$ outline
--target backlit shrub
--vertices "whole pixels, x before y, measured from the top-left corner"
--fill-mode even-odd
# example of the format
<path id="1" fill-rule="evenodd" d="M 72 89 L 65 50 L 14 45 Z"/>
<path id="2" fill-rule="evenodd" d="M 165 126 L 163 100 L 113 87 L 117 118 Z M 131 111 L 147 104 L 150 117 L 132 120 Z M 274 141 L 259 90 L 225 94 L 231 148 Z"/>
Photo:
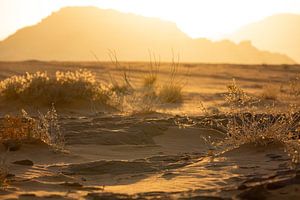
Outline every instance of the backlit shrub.
<path id="1" fill-rule="evenodd" d="M 22 76 L 13 76 L 4 80 L 0 82 L 0 94 L 4 99 L 9 101 L 13 100 L 20 101 L 26 103 L 35 103 L 51 105 L 53 102 L 57 105 L 79 101 L 93 101 L 100 102 L 105 104 L 109 98 L 107 89 L 103 85 L 96 81 L 95 77 L 90 71 L 86 70 L 78 70 L 74 71 L 63 72 L 57 71 L 54 77 L 50 77 L 46 72 L 37 72 L 32 74 L 28 73 Z"/>
<path id="2" fill-rule="evenodd" d="M 40 113 L 38 117 L 34 118 L 29 116 L 25 110 L 22 110 L 22 115 L 18 116 L 11 116 L 9 115 L 5 116 L 1 123 L 2 123 L 2 128 L 0 134 L 0 140 L 5 146 L 7 142 L 11 143 L 22 144 L 23 141 L 30 140 L 39 140 L 51 146 L 55 147 L 55 149 L 63 149 L 64 143 L 64 134 L 60 131 L 60 127 L 58 121 L 58 117 L 56 111 L 53 106 L 45 115 Z"/>

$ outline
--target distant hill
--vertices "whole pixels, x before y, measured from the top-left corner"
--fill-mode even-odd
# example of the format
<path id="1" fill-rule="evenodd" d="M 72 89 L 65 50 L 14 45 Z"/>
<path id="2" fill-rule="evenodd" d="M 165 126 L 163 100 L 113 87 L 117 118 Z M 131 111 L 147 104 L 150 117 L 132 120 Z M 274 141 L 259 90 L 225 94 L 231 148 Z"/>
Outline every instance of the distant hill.
<path id="1" fill-rule="evenodd" d="M 288 55 L 299 63 L 300 63 L 300 15 L 290 14 L 279 14 L 267 18 L 263 20 L 246 26 L 242 28 L 230 37 L 232 39 L 236 41 L 247 40 L 251 40 L 256 47 L 266 50 L 278 52 Z"/>
<path id="2" fill-rule="evenodd" d="M 138 15 L 122 13 L 114 10 L 105 10 L 94 7 L 66 7 L 46 18 L 36 25 L 24 28 L 0 42 L 0 60 L 26 60 L 30 59 L 47 60 L 57 60 L 84 61 L 95 60 L 91 52 L 95 53 L 101 60 L 109 60 L 107 55 L 108 49 L 116 50 L 119 60 L 126 61 L 149 61 L 148 50 L 160 55 L 162 61 L 169 61 L 172 57 L 172 48 L 175 53 L 180 53 L 180 61 L 191 62 L 228 63 L 259 64 L 263 63 L 274 64 L 291 64 L 295 62 L 287 56 L 280 54 L 261 51 L 252 46 L 250 42 L 241 42 L 239 45 L 229 41 L 212 42 L 205 39 L 192 39 L 178 29 L 176 25 L 173 23 L 154 18 L 143 17 Z"/>

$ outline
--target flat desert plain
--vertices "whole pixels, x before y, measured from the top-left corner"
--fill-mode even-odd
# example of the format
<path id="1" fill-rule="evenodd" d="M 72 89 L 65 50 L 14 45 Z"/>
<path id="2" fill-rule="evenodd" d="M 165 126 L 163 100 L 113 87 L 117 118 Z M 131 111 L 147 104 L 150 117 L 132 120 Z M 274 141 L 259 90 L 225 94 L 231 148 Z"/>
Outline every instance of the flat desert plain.
<path id="1" fill-rule="evenodd" d="M 286 134 L 292 132 L 294 138 L 287 140 L 276 136 L 279 128 L 280 136 L 287 122 L 272 128 L 271 124 L 279 117 L 293 106 L 294 110 L 292 118 L 299 112 L 300 96 L 290 91 L 291 84 L 300 73 L 300 65 L 281 65 L 275 66 L 263 65 L 197 64 L 181 64 L 175 68 L 169 63 L 162 63 L 151 67 L 148 63 L 121 63 L 118 68 L 112 63 L 90 62 L 50 62 L 28 61 L 24 62 L 0 62 L 0 79 L 3 80 L 14 75 L 23 75 L 27 72 L 32 73 L 37 71 L 46 72 L 53 77 L 56 71 L 71 71 L 82 69 L 90 70 L 100 82 L 107 86 L 112 80 L 119 82 L 124 81 L 124 72 L 135 91 L 142 87 L 145 76 L 154 73 L 157 80 L 157 88 L 172 81 L 182 87 L 182 101 L 171 103 L 148 102 L 130 98 L 133 94 L 125 95 L 128 100 L 120 106 L 99 106 L 92 103 L 55 104 L 60 129 L 64 136 L 64 149 L 58 150 L 41 141 L 24 141 L 18 149 L 9 149 L 6 144 L 1 145 L 1 159 L 6 171 L 5 179 L 0 191 L 0 199 L 156 199 L 300 199 L 300 173 L 295 149 L 299 148 L 299 117 L 292 121 L 293 125 L 287 128 Z M 18 116 L 22 108 L 34 117 L 38 116 L 38 112 L 45 112 L 50 106 L 2 100 L 0 107 L 1 120 L 7 115 Z M 250 112 L 246 105 L 232 108 L 225 100 L 234 82 L 238 87 L 236 93 L 242 96 L 239 87 L 253 99 L 261 99 L 254 102 Z M 245 123 L 232 126 L 244 131 L 245 140 L 234 138 L 229 134 L 235 131 L 225 129 L 236 115 L 244 119 Z M 263 115 L 268 120 L 269 125 L 257 124 L 257 134 L 254 129 L 257 117 Z M 232 140 L 227 146 L 216 144 L 223 141 Z M 289 151 L 290 144 L 295 144 L 294 152 Z M 258 134 L 262 134 L 262 142 L 257 142 Z M 273 114 L 269 110 L 275 110 L 278 114 Z M 249 123 L 247 115 L 253 121 Z M 220 121 L 220 127 L 216 121 Z"/>

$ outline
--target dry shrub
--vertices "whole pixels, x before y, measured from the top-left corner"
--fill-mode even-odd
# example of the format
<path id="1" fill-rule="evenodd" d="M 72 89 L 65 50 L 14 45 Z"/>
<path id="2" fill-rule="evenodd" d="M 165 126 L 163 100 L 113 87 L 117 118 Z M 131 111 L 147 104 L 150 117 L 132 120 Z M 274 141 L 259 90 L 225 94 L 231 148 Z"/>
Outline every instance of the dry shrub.
<path id="1" fill-rule="evenodd" d="M 265 86 L 264 85 L 263 90 L 261 96 L 263 99 L 268 100 L 273 100 L 273 101 L 277 100 L 280 93 L 280 88 L 275 85 L 269 84 Z"/>
<path id="2" fill-rule="evenodd" d="M 64 136 L 60 130 L 60 127 L 58 123 L 58 117 L 56 111 L 53 106 L 46 114 L 39 114 L 39 117 L 35 118 L 29 116 L 25 110 L 22 110 L 22 116 L 11 116 L 7 115 L 2 122 L 3 129 L 1 131 L 0 139 L 4 145 L 8 140 L 9 142 L 13 141 L 16 143 L 21 143 L 26 140 L 39 140 L 55 148 L 55 149 L 62 150 L 64 147 Z"/>
<path id="3" fill-rule="evenodd" d="M 300 147 L 300 112 L 296 110 L 293 106 L 285 113 L 281 113 L 273 105 L 265 107 L 263 113 L 257 113 L 253 102 L 258 101 L 260 103 L 261 99 L 256 100 L 247 96 L 247 94 L 235 83 L 229 87 L 233 88 L 230 96 L 235 98 L 228 98 L 232 101 L 227 100 L 230 105 L 231 110 L 227 113 L 225 115 L 228 121 L 226 125 L 222 124 L 217 124 L 225 130 L 226 134 L 226 138 L 218 144 L 227 150 L 238 147 L 247 143 L 262 144 L 266 144 L 270 141 L 283 144 L 286 150 L 294 163 L 299 163 Z M 276 94 L 268 94 L 268 98 L 273 100 L 277 99 L 278 91 L 275 90 Z M 240 104 L 245 105 L 245 102 L 252 102 L 246 105 L 246 108 L 241 109 Z"/>
<path id="4" fill-rule="evenodd" d="M 254 102 L 254 99 L 247 94 L 242 88 L 238 86 L 234 78 L 231 83 L 232 84 L 227 85 L 227 93 L 225 93 L 225 99 L 226 103 L 232 107 L 236 107 L 245 106 L 250 104 Z"/>
<path id="5" fill-rule="evenodd" d="M 251 143 L 263 145 L 267 144 L 271 142 L 279 143 L 284 145 L 286 150 L 294 163 L 299 163 L 300 143 L 300 113 L 298 112 L 290 111 L 284 114 L 266 113 L 262 114 L 254 113 L 238 113 L 230 115 L 227 115 L 228 123 L 224 127 L 226 134 L 226 138 L 217 144 L 227 151 L 231 149 L 236 148 L 244 144 Z"/>
<path id="6" fill-rule="evenodd" d="M 108 101 L 109 97 L 108 92 L 103 85 L 97 82 L 94 76 L 89 70 L 80 70 L 64 72 L 57 71 L 54 78 L 48 76 L 46 72 L 37 72 L 32 74 L 28 73 L 23 76 L 13 76 L 4 80 L 0 82 L 0 94 L 4 99 L 9 101 L 14 100 L 20 101 L 24 103 L 36 103 L 50 105 L 54 103 L 57 105 L 75 102 L 78 101 L 94 101 L 104 103 Z"/>
<path id="7" fill-rule="evenodd" d="M 297 97 L 300 96 L 300 74 L 298 74 L 294 79 L 289 81 L 288 88 L 288 92 L 290 95 L 297 96 Z"/>
<path id="8" fill-rule="evenodd" d="M 216 116 L 206 116 L 198 122 L 188 123 L 191 124 L 196 124 L 214 129 L 224 134 L 225 138 L 213 141 L 208 137 L 204 139 L 214 146 L 219 153 L 220 153 L 240 147 L 242 145 L 250 143 L 260 145 L 267 145 L 269 142 L 282 144 L 294 164 L 298 164 L 300 161 L 300 110 L 295 106 L 291 105 L 287 112 L 282 113 L 273 105 L 264 107 L 266 108 L 261 112 L 257 112 L 253 103 L 246 104 L 245 102 L 249 102 L 249 98 L 245 92 L 234 82 L 228 86 L 230 92 L 225 99 L 229 105 L 230 109 L 228 112 L 222 113 Z"/>
<path id="9" fill-rule="evenodd" d="M 12 144 L 15 149 L 16 146 L 20 147 L 24 142 L 37 140 L 45 143 L 52 147 L 55 150 L 64 150 L 64 136 L 60 130 L 60 127 L 58 123 L 58 117 L 56 111 L 53 106 L 46 114 L 39 114 L 39 117 L 35 118 L 30 117 L 26 111 L 22 110 L 21 116 L 11 116 L 7 115 L 2 121 L 2 128 L 0 134 L 0 141 L 3 145 L 7 147 L 7 151 L 11 150 Z M 5 152 L 0 159 L 0 188 L 6 185 L 8 173 L 8 167 L 5 161 L 6 161 L 7 152 Z"/>

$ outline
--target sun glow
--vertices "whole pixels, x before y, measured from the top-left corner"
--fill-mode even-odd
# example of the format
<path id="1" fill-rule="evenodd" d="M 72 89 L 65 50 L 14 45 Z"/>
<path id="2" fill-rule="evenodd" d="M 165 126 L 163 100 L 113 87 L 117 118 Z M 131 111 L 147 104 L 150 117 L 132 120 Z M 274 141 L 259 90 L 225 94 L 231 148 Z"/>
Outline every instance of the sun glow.
<path id="1" fill-rule="evenodd" d="M 235 31 L 244 25 L 261 19 L 268 16 L 278 13 L 300 13 L 300 1 L 296 0 L 263 0 L 251 0 L 246 1 L 236 0 L 166 0 L 163 1 L 159 0 L 91 0 L 42 0 L 29 0 L 25 1 L 21 0 L 0 0 L 0 20 L 1 24 L 0 39 L 4 38 L 18 29 L 30 25 L 34 24 L 53 12 L 65 6 L 96 6 L 102 8 L 110 8 L 125 12 L 129 12 L 139 14 L 145 16 L 156 17 L 175 22 L 180 29 L 192 37 L 204 37 L 212 39 L 219 39 Z"/>

